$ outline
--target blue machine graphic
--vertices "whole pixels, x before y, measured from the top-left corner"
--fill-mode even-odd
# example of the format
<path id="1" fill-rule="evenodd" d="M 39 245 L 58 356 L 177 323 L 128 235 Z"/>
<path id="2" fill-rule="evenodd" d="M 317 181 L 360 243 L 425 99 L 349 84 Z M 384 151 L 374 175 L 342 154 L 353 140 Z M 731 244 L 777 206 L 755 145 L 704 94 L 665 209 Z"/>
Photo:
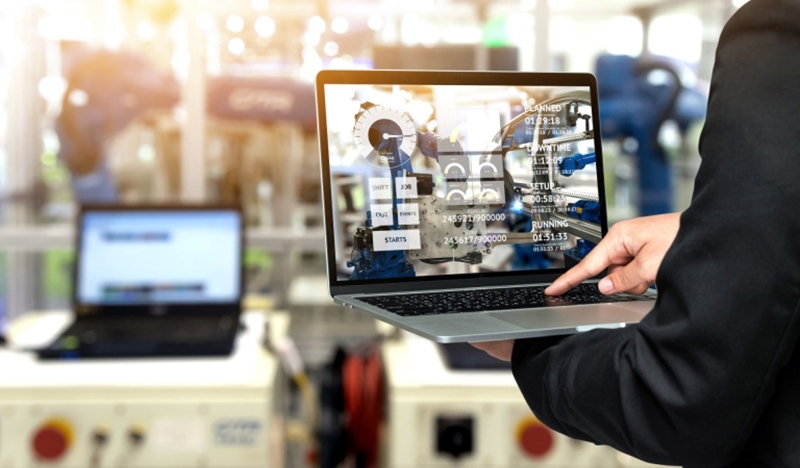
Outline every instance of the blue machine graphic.
<path id="1" fill-rule="evenodd" d="M 585 200 L 580 200 L 575 203 L 568 205 L 568 212 L 569 216 L 581 220 L 599 224 L 600 222 L 600 204 L 597 202 Z"/>
<path id="2" fill-rule="evenodd" d="M 380 223 L 375 222 L 376 211 L 367 210 L 364 224 L 355 230 L 352 253 L 347 263 L 351 280 L 380 279 L 418 276 L 419 265 L 441 265 L 454 262 L 482 267 L 500 246 L 509 246 L 514 254 L 508 259 L 511 269 L 544 269 L 573 263 L 577 255 L 585 255 L 600 239 L 601 208 L 594 169 L 578 181 L 570 182 L 569 187 L 586 187 L 582 190 L 566 190 L 559 182 L 593 166 L 596 161 L 589 92 L 574 90 L 546 96 L 539 105 L 519 110 L 480 151 L 464 146 L 459 137 L 463 130 L 449 132 L 447 137 L 419 130 L 407 113 L 391 106 L 364 102 L 354 118 L 354 144 L 361 158 L 391 180 L 391 197 L 378 196 L 381 204 L 373 205 L 382 217 Z M 375 239 L 385 240 L 388 236 L 406 241 L 408 236 L 418 236 L 420 248 L 385 250 Z M 509 158 L 519 161 L 521 154 L 529 163 L 530 180 L 521 180 L 505 167 Z M 418 205 L 418 224 L 407 226 L 399 223 L 397 206 Z M 397 189 L 397 182 L 416 178 L 417 190 L 413 196 L 402 196 Z M 392 212 L 391 224 L 384 220 L 390 208 Z"/>
<path id="3" fill-rule="evenodd" d="M 559 171 L 562 176 L 568 177 L 576 171 L 583 169 L 588 165 L 596 163 L 596 157 L 595 153 L 582 154 L 578 153 L 572 156 L 564 158 L 558 163 Z"/>
<path id="4" fill-rule="evenodd" d="M 370 103 L 364 103 L 355 118 L 354 132 L 356 136 L 356 142 L 363 157 L 373 165 L 384 165 L 390 168 L 392 198 L 394 207 L 403 202 L 396 192 L 396 181 L 406 172 L 413 173 L 410 161 L 410 155 L 416 147 L 417 132 L 407 115 L 400 112 Z M 413 266 L 407 261 L 405 251 L 377 251 L 371 247 L 372 212 L 367 212 L 366 228 L 360 228 L 355 235 L 354 257 L 346 264 L 354 269 L 350 279 L 376 279 L 406 277 L 411 277 L 415 274 Z M 393 209 L 393 222 L 387 229 L 398 231 L 402 229 L 399 223 L 397 211 Z"/>

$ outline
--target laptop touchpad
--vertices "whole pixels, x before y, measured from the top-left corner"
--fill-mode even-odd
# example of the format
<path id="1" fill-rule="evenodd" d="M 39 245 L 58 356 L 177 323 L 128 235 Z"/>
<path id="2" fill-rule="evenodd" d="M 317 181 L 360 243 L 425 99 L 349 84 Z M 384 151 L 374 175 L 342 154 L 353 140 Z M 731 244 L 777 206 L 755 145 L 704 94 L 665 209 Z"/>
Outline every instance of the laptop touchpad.
<path id="1" fill-rule="evenodd" d="M 491 317 L 528 329 L 553 329 L 574 328 L 586 325 L 618 324 L 639 322 L 642 318 L 642 314 L 611 304 L 599 304 L 573 307 L 529 309 L 525 310 L 491 313 Z"/>

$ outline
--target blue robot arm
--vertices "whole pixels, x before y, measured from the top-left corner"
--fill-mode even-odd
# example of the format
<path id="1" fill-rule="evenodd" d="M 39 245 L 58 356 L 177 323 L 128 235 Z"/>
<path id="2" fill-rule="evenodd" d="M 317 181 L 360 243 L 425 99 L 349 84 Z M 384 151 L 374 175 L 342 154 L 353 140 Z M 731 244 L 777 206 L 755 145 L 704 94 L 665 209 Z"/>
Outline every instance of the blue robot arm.
<path id="1" fill-rule="evenodd" d="M 596 153 L 591 153 L 585 154 L 577 153 L 572 156 L 563 159 L 558 163 L 559 173 L 563 176 L 568 177 L 572 175 L 575 171 L 583 169 L 588 165 L 596 162 Z"/>
<path id="2" fill-rule="evenodd" d="M 659 214 L 672 211 L 671 201 L 673 193 L 672 171 L 665 150 L 658 140 L 658 133 L 663 123 L 668 120 L 675 121 L 682 132 L 686 131 L 692 123 L 703 119 L 705 115 L 706 97 L 697 90 L 684 87 L 674 64 L 664 60 L 643 60 L 625 56 L 603 55 L 598 58 L 596 68 L 602 120 L 603 138 L 633 138 L 638 143 L 636 153 L 638 161 L 640 200 L 639 210 L 641 215 Z M 657 84 L 649 82 L 648 75 L 655 70 L 672 76 L 672 84 Z"/>

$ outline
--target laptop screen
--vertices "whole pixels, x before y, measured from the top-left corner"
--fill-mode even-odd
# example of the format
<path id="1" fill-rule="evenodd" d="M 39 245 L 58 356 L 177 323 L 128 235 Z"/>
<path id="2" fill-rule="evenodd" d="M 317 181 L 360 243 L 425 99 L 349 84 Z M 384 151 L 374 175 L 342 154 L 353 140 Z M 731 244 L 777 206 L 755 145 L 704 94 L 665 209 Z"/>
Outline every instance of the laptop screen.
<path id="1" fill-rule="evenodd" d="M 80 254 L 78 260 L 77 301 L 82 304 L 97 305 L 196 304 L 233 303 L 239 301 L 241 293 L 241 215 L 235 210 L 171 210 L 153 210 L 85 211 L 81 219 Z"/>
<path id="2" fill-rule="evenodd" d="M 590 86 L 561 86 L 410 84 L 350 84 L 326 82 L 321 88 L 324 139 L 331 201 L 328 226 L 333 238 L 335 281 L 341 284 L 410 278 L 447 278 L 539 272 L 557 273 L 574 264 L 600 240 L 606 227 L 598 138 L 595 134 L 597 117 Z"/>

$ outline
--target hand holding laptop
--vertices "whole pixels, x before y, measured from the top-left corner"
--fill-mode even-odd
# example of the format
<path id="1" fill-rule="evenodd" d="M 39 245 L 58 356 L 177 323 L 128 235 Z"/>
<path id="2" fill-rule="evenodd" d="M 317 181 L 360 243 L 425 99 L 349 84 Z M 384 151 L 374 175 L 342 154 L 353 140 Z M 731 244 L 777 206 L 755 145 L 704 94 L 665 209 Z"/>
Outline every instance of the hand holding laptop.
<path id="1" fill-rule="evenodd" d="M 545 292 L 549 295 L 559 295 L 608 269 L 609 273 L 599 284 L 599 289 L 605 294 L 614 294 L 622 292 L 641 294 L 653 283 L 663 258 L 675 239 L 680 225 L 680 213 L 669 214 L 637 218 L 615 224 L 609 231 L 607 235 L 585 259 L 557 279 Z M 502 340 L 490 342 L 470 343 L 474 346 L 501 360 L 510 362 L 515 340 Z"/>

